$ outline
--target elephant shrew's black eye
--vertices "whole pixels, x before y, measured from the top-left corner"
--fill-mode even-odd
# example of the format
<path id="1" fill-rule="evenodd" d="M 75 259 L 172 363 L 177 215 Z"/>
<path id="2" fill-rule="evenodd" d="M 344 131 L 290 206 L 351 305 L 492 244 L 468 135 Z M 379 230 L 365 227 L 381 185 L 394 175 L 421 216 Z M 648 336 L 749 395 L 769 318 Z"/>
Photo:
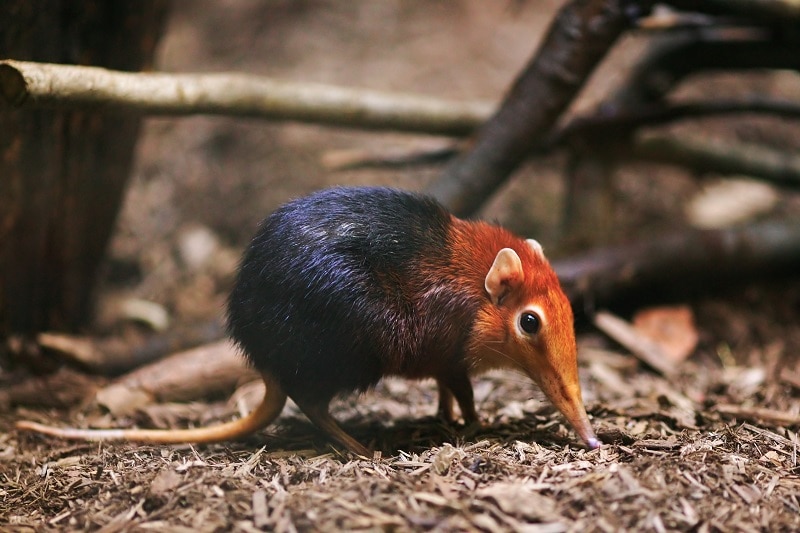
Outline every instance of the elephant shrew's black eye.
<path id="1" fill-rule="evenodd" d="M 538 333 L 541 327 L 541 320 L 537 314 L 530 312 L 524 312 L 520 315 L 519 324 L 521 329 L 526 333 L 532 335 Z"/>

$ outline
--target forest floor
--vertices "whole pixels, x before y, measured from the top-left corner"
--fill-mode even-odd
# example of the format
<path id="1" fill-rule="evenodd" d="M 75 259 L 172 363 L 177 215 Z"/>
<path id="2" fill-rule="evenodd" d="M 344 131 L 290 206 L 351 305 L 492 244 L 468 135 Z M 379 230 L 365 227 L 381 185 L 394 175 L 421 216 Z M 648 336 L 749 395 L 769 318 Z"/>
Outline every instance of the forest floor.
<path id="1" fill-rule="evenodd" d="M 263 432 L 237 442 L 198 446 L 75 443 L 16 432 L 12 423 L 23 418 L 78 425 L 91 391 L 108 380 L 65 369 L 69 386 L 0 413 L 0 528 L 4 531 L 379 531 L 800 531 L 800 467 L 798 460 L 800 401 L 800 279 L 789 277 L 704 290 L 681 288 L 635 306 L 680 306 L 691 311 L 698 345 L 670 378 L 653 371 L 585 323 L 579 326 L 579 363 L 586 407 L 604 447 L 588 452 L 532 383 L 518 375 L 501 372 L 475 379 L 476 402 L 484 427 L 473 431 L 449 427 L 435 418 L 435 384 L 390 379 L 364 395 L 334 401 L 333 413 L 356 438 L 378 452 L 369 460 L 340 452 L 290 404 L 276 423 Z M 93 335 L 112 335 L 124 329 L 105 313 L 106 303 L 134 297 L 152 301 L 166 309 L 174 327 L 219 318 L 240 252 L 261 218 L 287 199 L 332 184 L 384 184 L 420 190 L 441 171 L 441 166 L 333 171 L 324 166 L 325 157 L 357 148 L 378 152 L 437 145 L 436 138 L 218 118 L 148 119 L 139 147 L 135 173 L 110 254 Z M 497 100 L 535 48 L 559 1 L 488 3 L 476 0 L 441 3 L 291 1 L 204 2 L 178 3 L 161 47 L 158 69 L 178 71 L 244 70 L 289 79 L 424 94 L 446 98 Z M 687 227 L 684 204 L 704 187 L 694 175 L 675 169 L 638 165 L 621 168 L 614 186 L 617 203 L 613 243 Z M 487 205 L 482 214 L 541 241 L 557 253 L 565 158 L 557 154 L 529 162 Z M 756 140 L 790 151 L 800 150 L 800 129 L 789 121 L 725 119 L 693 124 L 694 131 L 710 137 Z M 760 73 L 745 77 L 713 75 L 679 89 L 684 93 L 800 95 L 797 75 Z M 164 407 L 166 415 L 104 420 L 106 424 L 204 425 L 238 416 L 238 401 L 211 399 Z M 598 73 L 579 105 L 590 108 L 641 51 L 642 42 L 626 38 Z M 771 214 L 798 212 L 798 194 L 782 193 Z M 783 422 L 752 409 L 758 407 L 795 417 Z M 639 307 L 614 310 L 629 318 Z"/>

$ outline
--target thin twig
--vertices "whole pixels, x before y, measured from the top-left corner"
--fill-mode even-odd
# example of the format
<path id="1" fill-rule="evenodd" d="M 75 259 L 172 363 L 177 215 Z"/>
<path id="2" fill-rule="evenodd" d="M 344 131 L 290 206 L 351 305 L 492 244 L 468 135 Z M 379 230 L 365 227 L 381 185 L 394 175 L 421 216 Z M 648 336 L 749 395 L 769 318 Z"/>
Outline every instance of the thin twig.
<path id="1" fill-rule="evenodd" d="M 434 145 L 430 143 L 425 148 L 412 148 L 394 147 L 387 149 L 365 149 L 361 148 L 345 150 L 332 150 L 324 153 L 322 157 L 322 165 L 329 170 L 336 171 L 369 168 L 405 168 L 424 165 L 430 165 L 444 162 L 450 159 L 458 153 L 460 145 L 457 141 L 450 141 L 444 144 L 438 143 Z"/>
<path id="2" fill-rule="evenodd" d="M 594 317 L 594 323 L 597 328 L 630 351 L 634 355 L 649 366 L 668 377 L 674 374 L 676 369 L 669 357 L 657 343 L 639 333 L 633 326 L 624 320 L 606 311 L 598 311 Z"/>
<path id="3" fill-rule="evenodd" d="M 712 14 L 735 15 L 745 17 L 749 19 L 775 23 L 775 22 L 788 24 L 795 23 L 800 19 L 800 4 L 795 0 L 669 0 L 665 3 L 684 9 Z"/>
<path id="4" fill-rule="evenodd" d="M 771 115 L 783 118 L 800 119 L 800 102 L 755 98 L 737 100 L 716 100 L 689 102 L 656 104 L 648 104 L 634 108 L 609 112 L 600 111 L 594 114 L 579 116 L 572 120 L 552 137 L 548 144 L 554 146 L 569 144 L 580 138 L 584 142 L 591 142 L 596 136 L 606 137 L 610 135 L 620 137 L 626 136 L 641 127 L 652 127 L 689 119 L 741 114 Z"/>

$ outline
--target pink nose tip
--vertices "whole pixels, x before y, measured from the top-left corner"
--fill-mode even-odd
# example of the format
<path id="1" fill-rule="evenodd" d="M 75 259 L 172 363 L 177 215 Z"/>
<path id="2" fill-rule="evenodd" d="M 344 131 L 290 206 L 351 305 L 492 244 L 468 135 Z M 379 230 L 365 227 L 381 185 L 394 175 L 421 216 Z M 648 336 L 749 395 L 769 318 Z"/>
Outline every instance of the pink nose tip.
<path id="1" fill-rule="evenodd" d="M 586 442 L 587 446 L 591 449 L 597 449 L 601 447 L 602 443 L 599 439 L 595 438 L 589 438 Z"/>

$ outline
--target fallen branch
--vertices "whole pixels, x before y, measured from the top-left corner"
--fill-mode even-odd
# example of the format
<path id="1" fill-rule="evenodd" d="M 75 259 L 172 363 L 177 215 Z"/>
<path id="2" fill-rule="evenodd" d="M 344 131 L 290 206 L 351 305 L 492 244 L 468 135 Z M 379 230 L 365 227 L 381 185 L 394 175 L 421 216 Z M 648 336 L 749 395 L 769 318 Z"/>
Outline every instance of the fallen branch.
<path id="1" fill-rule="evenodd" d="M 319 84 L 292 83 L 258 76 L 232 73 L 204 74 L 127 73 L 94 67 L 48 64 L 8 60 L 0 62 L 0 104 L 13 107 L 48 107 L 114 110 L 159 115 L 179 115 L 202 114 L 241 116 L 278 120 L 291 120 L 369 129 L 387 129 L 448 135 L 467 135 L 490 115 L 494 105 L 486 102 L 455 102 L 426 97 L 366 90 L 359 90 Z"/>
<path id="2" fill-rule="evenodd" d="M 539 50 L 515 82 L 500 108 L 478 131 L 472 149 L 454 160 L 428 191 L 458 215 L 471 215 L 505 180 L 529 154 L 532 147 L 544 140 L 562 113 L 572 101 L 591 73 L 616 40 L 628 26 L 630 21 L 625 12 L 625 2 L 617 0 L 572 0 L 562 8 L 551 25 Z"/>
<path id="3" fill-rule="evenodd" d="M 625 151 L 624 156 L 628 158 L 682 166 L 702 172 L 711 172 L 726 175 L 745 175 L 766 180 L 785 187 L 800 187 L 800 155 L 751 144 L 728 142 L 724 144 L 717 142 L 711 142 L 698 138 L 678 138 L 663 136 L 648 135 L 637 138 Z"/>
<path id="4" fill-rule="evenodd" d="M 91 372 L 108 376 L 118 375 L 161 358 L 168 354 L 214 341 L 224 337 L 224 330 L 219 321 L 213 320 L 208 322 L 189 325 L 185 327 L 172 329 L 162 333 L 136 336 L 112 337 L 98 339 L 52 332 L 42 332 L 37 337 L 37 341 L 40 346 L 55 351 Z"/>
<path id="5" fill-rule="evenodd" d="M 552 262 L 565 290 L 577 309 L 603 303 L 628 296 L 635 292 L 656 287 L 667 287 L 670 293 L 746 276 L 764 276 L 778 272 L 796 272 L 800 262 L 800 220 L 787 220 L 782 222 L 768 221 L 742 227 L 717 230 L 691 230 L 649 239 L 625 246 L 603 248 L 575 257 L 558 260 Z"/>
<path id="6" fill-rule="evenodd" d="M 0 64 L 0 94 L 9 106 L 59 106 L 89 108 L 103 107 L 108 109 L 156 114 L 220 114 L 241 115 L 280 120 L 294 120 L 368 128 L 382 128 L 460 136 L 471 132 L 489 116 L 491 104 L 479 102 L 457 102 L 328 86 L 289 83 L 240 74 L 158 74 L 117 72 L 101 68 L 5 61 Z M 577 118 L 549 139 L 543 140 L 537 148 L 526 143 L 526 150 L 533 147 L 538 154 L 563 145 L 574 144 L 576 137 L 586 141 L 601 135 L 606 137 L 626 134 L 635 128 L 700 116 L 750 112 L 795 117 L 800 115 L 800 106 L 789 102 L 753 100 L 678 104 L 626 110 L 610 106 L 611 111 Z M 721 146 L 651 138 L 633 146 L 629 156 L 724 173 L 748 174 L 784 184 L 796 185 L 800 157 L 788 155 L 784 157 L 765 148 L 752 148 L 744 154 L 738 146 L 728 150 Z M 404 154 L 377 161 L 378 165 L 402 165 L 442 161 L 454 153 L 446 147 L 420 157 Z M 333 166 L 370 165 L 355 153 L 353 161 L 335 161 Z M 670 52 L 659 59 L 668 65 L 674 60 Z M 432 191 L 436 193 L 450 181 L 444 178 Z M 721 43 L 704 43 L 717 50 Z M 764 56 L 750 52 L 757 60 Z"/>
<path id="7" fill-rule="evenodd" d="M 800 118 L 800 102 L 796 102 L 755 98 L 738 100 L 715 100 L 692 102 L 653 104 L 646 104 L 628 109 L 621 109 L 616 105 L 613 112 L 600 111 L 595 114 L 576 117 L 560 130 L 546 144 L 553 147 L 573 144 L 577 142 L 584 144 L 592 143 L 594 139 L 612 137 L 625 138 L 640 127 L 652 127 L 689 119 L 744 114 L 772 115 L 783 118 Z"/>
<path id="8" fill-rule="evenodd" d="M 603 16 L 585 19 L 580 16 L 603 2 L 586 2 L 578 9 L 575 2 L 567 4 L 560 13 L 534 60 L 522 74 L 499 110 L 479 131 L 473 149 L 456 159 L 446 170 L 444 175 L 428 190 L 459 214 L 469 214 L 476 210 L 494 190 L 502 184 L 523 158 L 522 154 L 543 143 L 559 114 L 570 101 L 594 65 L 592 61 L 599 60 L 626 24 L 623 17 L 618 18 L 618 6 L 608 1 Z M 627 83 L 603 106 L 611 111 L 636 109 L 640 104 L 657 102 L 682 79 L 696 71 L 721 69 L 736 70 L 751 68 L 799 68 L 800 58 L 797 47 L 784 41 L 765 38 L 769 33 L 762 30 L 747 31 L 739 38 L 733 39 L 723 31 L 713 28 L 693 31 L 659 40 L 647 58 L 635 68 Z M 561 64 L 562 72 L 570 72 L 569 84 L 541 65 Z M 588 38 L 582 24 L 590 20 L 597 33 Z M 570 27 L 568 39 L 559 33 Z M 614 140 L 604 136 L 601 141 Z"/>
<path id="9" fill-rule="evenodd" d="M 253 371 L 247 368 L 231 343 L 227 341 L 221 341 L 178 353 L 129 373 L 97 392 L 96 401 L 116 414 L 126 414 L 153 402 L 183 401 L 216 395 L 229 394 L 243 380 L 258 377 Z"/>
<path id="10" fill-rule="evenodd" d="M 564 239 L 566 247 L 583 248 L 590 244 L 606 244 L 609 234 L 608 225 L 613 218 L 613 176 L 619 162 L 637 154 L 634 134 L 638 127 L 661 124 L 690 117 L 745 110 L 745 106 L 737 102 L 729 102 L 727 106 L 714 103 L 708 105 L 668 104 L 664 98 L 682 79 L 697 71 L 720 69 L 737 69 L 798 64 L 799 51 L 787 54 L 785 44 L 770 41 L 770 34 L 762 29 L 739 29 L 731 34 L 730 29 L 712 27 L 659 35 L 652 39 L 642 59 L 626 73 L 624 80 L 592 116 L 576 118 L 551 136 L 548 145 L 570 148 L 566 174 L 567 188 L 564 210 Z M 705 170 L 715 170 L 728 163 L 727 172 L 741 162 L 737 153 L 729 161 L 716 159 Z M 663 157 L 662 162 L 675 163 L 684 152 L 673 153 L 662 147 L 657 153 Z M 753 108 L 770 113 L 784 106 L 754 103 Z M 751 166 L 740 167 L 732 174 L 744 174 L 762 170 Z M 693 162 L 707 160 L 698 149 Z M 641 155 L 653 156 L 652 150 Z"/>
<path id="11" fill-rule="evenodd" d="M 746 114 L 768 115 L 784 118 L 800 119 L 800 103 L 796 102 L 758 98 L 748 98 L 740 100 L 718 100 L 656 104 L 648 103 L 628 109 L 615 105 L 610 107 L 613 111 L 602 109 L 595 113 L 577 116 L 540 145 L 534 148 L 533 155 L 546 154 L 553 150 L 575 146 L 587 146 L 613 138 L 626 139 L 640 128 L 658 126 L 691 119 Z M 615 157 L 647 159 L 657 162 L 684 165 L 695 169 L 737 174 L 750 174 L 783 184 L 794 186 L 796 181 L 800 181 L 800 157 L 789 155 L 764 147 L 751 145 L 711 143 L 696 139 L 689 141 L 653 136 L 634 142 L 632 147 L 625 143 L 621 152 Z M 374 167 L 389 168 L 441 163 L 458 154 L 458 145 L 453 143 L 426 148 L 394 148 L 381 151 L 360 149 L 327 152 L 323 157 L 323 163 L 330 171 Z"/>

